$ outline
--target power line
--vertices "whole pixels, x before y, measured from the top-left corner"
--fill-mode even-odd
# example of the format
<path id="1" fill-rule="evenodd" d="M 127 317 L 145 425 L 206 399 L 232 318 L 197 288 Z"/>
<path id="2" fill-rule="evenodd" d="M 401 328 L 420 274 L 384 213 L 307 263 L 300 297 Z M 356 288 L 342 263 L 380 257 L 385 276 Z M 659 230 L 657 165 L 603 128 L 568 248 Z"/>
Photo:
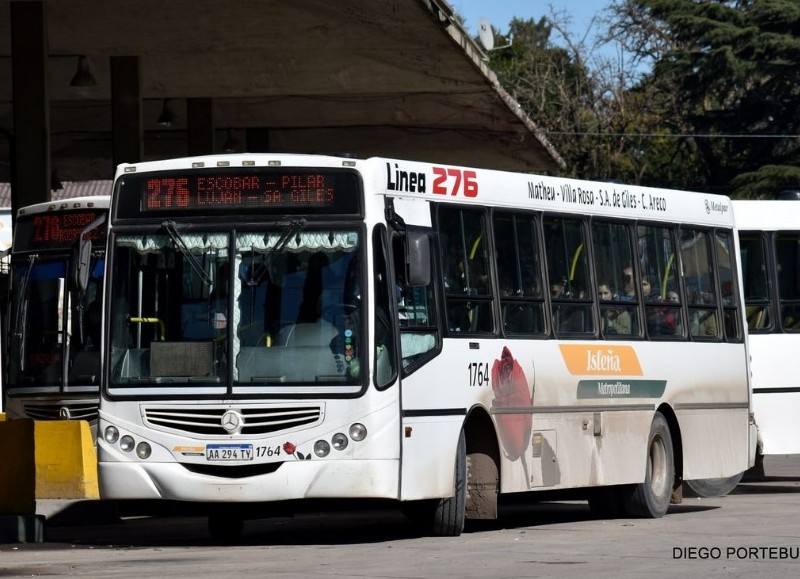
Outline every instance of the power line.
<path id="1" fill-rule="evenodd" d="M 720 138 L 733 139 L 744 139 L 748 138 L 757 139 L 787 139 L 800 138 L 800 134 L 786 134 L 782 135 L 768 134 L 714 134 L 672 133 L 668 134 L 656 133 L 625 133 L 591 132 L 544 131 L 542 132 L 547 135 L 568 136 L 593 136 L 614 137 L 647 138 L 699 138 L 716 139 Z"/>

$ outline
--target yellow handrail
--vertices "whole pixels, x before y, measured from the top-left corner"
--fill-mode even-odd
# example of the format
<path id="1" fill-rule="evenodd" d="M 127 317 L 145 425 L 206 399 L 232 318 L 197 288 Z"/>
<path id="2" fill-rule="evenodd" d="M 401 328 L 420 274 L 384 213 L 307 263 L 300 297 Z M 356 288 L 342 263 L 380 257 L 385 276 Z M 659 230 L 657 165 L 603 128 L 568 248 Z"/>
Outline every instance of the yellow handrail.
<path id="1" fill-rule="evenodd" d="M 155 323 L 159 324 L 160 334 L 160 341 L 165 341 L 165 325 L 163 321 L 158 318 L 154 317 L 130 317 L 129 320 L 132 323 Z"/>
<path id="2" fill-rule="evenodd" d="M 569 279 L 571 281 L 575 280 L 575 271 L 581 254 L 584 248 L 584 244 L 580 243 L 576 249 L 570 264 Z"/>

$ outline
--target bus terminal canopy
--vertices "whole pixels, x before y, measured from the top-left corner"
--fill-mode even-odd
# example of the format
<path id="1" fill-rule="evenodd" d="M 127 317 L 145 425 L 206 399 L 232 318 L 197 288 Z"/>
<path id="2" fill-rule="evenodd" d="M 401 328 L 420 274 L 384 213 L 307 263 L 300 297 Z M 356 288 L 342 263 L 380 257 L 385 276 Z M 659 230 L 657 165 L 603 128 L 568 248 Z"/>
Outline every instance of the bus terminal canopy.
<path id="1" fill-rule="evenodd" d="M 564 163 L 532 121 L 503 89 L 485 63 L 485 55 L 456 19 L 453 9 L 445 0 L 296 0 L 289 2 L 270 0 L 52 0 L 26 1 L 0 2 L 0 181 L 10 180 L 11 140 L 17 138 L 17 151 L 25 154 L 23 133 L 38 129 L 40 116 L 49 139 L 51 169 L 62 180 L 109 179 L 116 163 L 233 150 L 317 153 L 351 153 L 358 157 L 381 156 L 518 171 L 555 172 Z M 37 65 L 43 71 L 38 93 L 35 79 Z M 35 104 L 40 91 L 45 93 L 45 106 Z M 36 59 L 37 34 L 42 55 Z"/>

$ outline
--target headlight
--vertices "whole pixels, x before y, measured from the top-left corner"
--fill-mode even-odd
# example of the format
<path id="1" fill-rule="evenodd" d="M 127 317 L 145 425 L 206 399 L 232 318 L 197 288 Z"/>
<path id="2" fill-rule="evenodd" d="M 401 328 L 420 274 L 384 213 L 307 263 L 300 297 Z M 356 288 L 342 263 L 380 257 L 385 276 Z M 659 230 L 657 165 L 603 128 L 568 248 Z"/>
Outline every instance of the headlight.
<path id="1" fill-rule="evenodd" d="M 128 435 L 124 435 L 126 436 L 121 437 L 119 445 L 122 451 L 128 452 L 133 451 L 135 443 L 134 438 Z"/>
<path id="2" fill-rule="evenodd" d="M 141 459 L 147 459 L 151 454 L 152 450 L 150 445 L 146 442 L 140 442 L 136 447 L 136 452 L 137 456 Z"/>
<path id="3" fill-rule="evenodd" d="M 113 426 L 107 426 L 103 433 L 105 441 L 110 444 L 115 444 L 119 438 L 119 432 L 117 428 Z"/>
<path id="4" fill-rule="evenodd" d="M 342 433 L 335 433 L 332 438 L 332 447 L 338 451 L 342 451 L 347 447 L 348 443 L 348 439 L 346 435 Z"/>
<path id="5" fill-rule="evenodd" d="M 367 435 L 367 429 L 363 424 L 359 423 L 355 423 L 350 426 L 349 433 L 351 439 L 357 442 L 361 441 L 365 439 Z"/>
<path id="6" fill-rule="evenodd" d="M 318 457 L 323 458 L 329 454 L 330 450 L 330 446 L 327 441 L 322 440 L 318 440 L 313 446 L 314 452 Z"/>

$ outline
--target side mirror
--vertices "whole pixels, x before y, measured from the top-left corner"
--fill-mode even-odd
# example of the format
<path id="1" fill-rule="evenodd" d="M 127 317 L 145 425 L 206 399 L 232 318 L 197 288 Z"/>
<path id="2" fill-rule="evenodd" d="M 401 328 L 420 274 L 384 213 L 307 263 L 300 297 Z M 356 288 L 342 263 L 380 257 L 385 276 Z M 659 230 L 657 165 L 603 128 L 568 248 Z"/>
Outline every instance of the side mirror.
<path id="1" fill-rule="evenodd" d="M 82 234 L 73 249 L 73 256 L 71 268 L 71 275 L 73 286 L 80 292 L 86 291 L 89 282 L 91 261 L 92 245 L 91 241 L 84 236 Z"/>
<path id="2" fill-rule="evenodd" d="M 92 244 L 91 240 L 87 237 L 88 233 L 106 221 L 106 215 L 103 213 L 81 231 L 75 246 L 73 247 L 71 269 L 70 274 L 73 287 L 77 288 L 81 293 L 86 291 L 91 273 L 90 268 L 91 262 Z"/>
<path id="3" fill-rule="evenodd" d="M 408 287 L 421 287 L 428 286 L 431 281 L 431 270 L 430 237 L 427 232 L 414 230 L 409 228 L 407 231 L 405 240 L 406 252 L 406 282 Z"/>

